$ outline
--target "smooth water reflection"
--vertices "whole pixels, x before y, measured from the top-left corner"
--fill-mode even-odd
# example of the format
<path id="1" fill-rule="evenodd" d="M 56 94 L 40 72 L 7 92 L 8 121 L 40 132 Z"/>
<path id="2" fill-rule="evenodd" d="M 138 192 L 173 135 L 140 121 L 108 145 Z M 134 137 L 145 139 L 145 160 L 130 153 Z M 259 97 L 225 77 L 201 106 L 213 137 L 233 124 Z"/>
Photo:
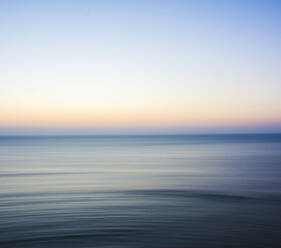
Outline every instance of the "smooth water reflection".
<path id="1" fill-rule="evenodd" d="M 279 235 L 281 228 L 281 135 L 216 135 L 211 136 L 139 136 L 93 137 L 0 137 L 0 247 L 185 247 L 278 247 L 281 242 Z"/>

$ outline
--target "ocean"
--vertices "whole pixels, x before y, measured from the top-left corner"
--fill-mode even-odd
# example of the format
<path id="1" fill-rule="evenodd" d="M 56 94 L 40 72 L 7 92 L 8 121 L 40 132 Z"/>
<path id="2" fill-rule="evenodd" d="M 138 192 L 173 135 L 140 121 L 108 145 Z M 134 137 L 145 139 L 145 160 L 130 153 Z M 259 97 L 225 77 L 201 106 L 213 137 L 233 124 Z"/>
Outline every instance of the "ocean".
<path id="1" fill-rule="evenodd" d="M 0 137 L 0 248 L 83 247 L 114 247 L 131 248 L 160 247 L 175 248 L 180 247 L 201 248 L 254 247 L 277 248 L 281 247 L 281 134 L 235 134 L 231 135 L 157 135 L 143 136 L 27 136 Z"/>

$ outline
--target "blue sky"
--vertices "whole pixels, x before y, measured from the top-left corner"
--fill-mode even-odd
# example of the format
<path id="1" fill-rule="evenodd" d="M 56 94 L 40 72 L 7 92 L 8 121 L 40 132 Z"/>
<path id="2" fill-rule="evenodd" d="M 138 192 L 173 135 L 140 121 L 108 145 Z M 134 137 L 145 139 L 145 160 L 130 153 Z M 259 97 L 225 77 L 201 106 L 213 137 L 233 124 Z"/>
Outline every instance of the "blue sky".
<path id="1" fill-rule="evenodd" d="M 68 132 L 88 134 L 105 133 L 135 133 L 222 132 L 281 132 L 281 32 L 280 1 L 87 1 L 0 1 L 0 134 L 64 133 Z"/>

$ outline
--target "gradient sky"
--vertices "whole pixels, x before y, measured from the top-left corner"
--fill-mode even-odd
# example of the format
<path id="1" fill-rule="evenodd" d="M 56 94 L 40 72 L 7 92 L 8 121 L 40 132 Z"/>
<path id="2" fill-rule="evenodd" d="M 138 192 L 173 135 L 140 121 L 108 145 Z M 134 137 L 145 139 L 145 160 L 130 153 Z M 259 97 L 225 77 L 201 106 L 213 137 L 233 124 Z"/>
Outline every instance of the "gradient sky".
<path id="1" fill-rule="evenodd" d="M 99 134 L 148 133 L 245 132 L 281 132 L 281 1 L 229 1 L 153 1 L 115 1 L 57 0 L 51 1 L 1 0 L 0 7 L 0 135 L 23 134 Z"/>

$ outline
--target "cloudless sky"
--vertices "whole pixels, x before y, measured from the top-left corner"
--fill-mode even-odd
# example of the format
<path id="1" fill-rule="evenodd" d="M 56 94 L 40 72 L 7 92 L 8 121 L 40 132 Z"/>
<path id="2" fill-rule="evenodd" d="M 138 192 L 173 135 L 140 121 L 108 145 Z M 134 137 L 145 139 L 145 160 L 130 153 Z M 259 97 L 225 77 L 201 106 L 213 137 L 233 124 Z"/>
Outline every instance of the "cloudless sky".
<path id="1" fill-rule="evenodd" d="M 158 1 L 154 0 L 124 1 L 50 0 L 46 1 L 10 0 L 1 0 L 0 5 L 0 134 L 80 134 L 167 133 L 221 132 L 281 132 L 281 1 L 242 1 L 236 0 L 214 1 Z"/>

